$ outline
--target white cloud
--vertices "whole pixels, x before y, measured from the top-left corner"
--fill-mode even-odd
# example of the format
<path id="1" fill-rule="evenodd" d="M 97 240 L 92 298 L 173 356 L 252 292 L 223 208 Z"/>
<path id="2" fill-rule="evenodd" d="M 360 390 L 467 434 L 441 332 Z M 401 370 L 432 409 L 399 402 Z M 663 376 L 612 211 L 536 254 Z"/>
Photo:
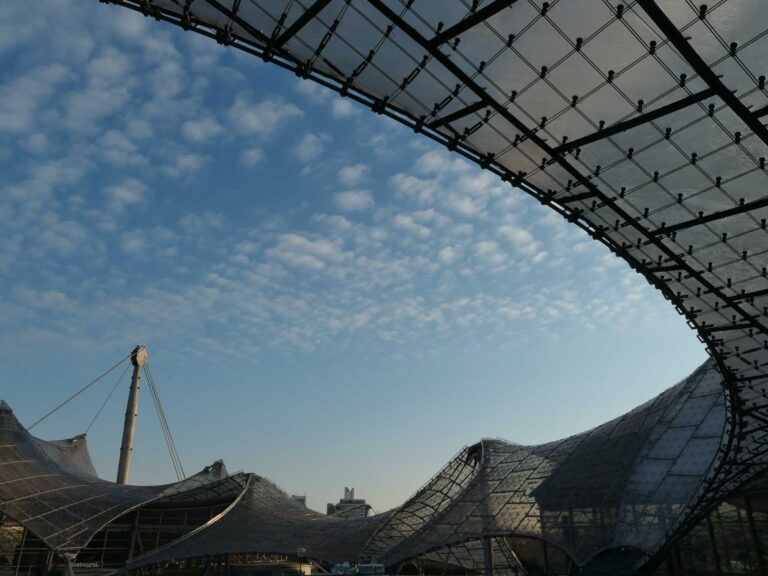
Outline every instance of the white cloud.
<path id="1" fill-rule="evenodd" d="M 110 210 L 117 213 L 121 212 L 128 206 L 142 204 L 146 201 L 146 188 L 141 181 L 134 179 L 128 179 L 119 184 L 107 187 L 103 191 L 108 200 Z"/>
<path id="2" fill-rule="evenodd" d="M 224 215 L 208 211 L 199 213 L 186 215 L 179 220 L 179 226 L 186 234 L 197 235 L 222 227 L 225 221 Z"/>
<path id="3" fill-rule="evenodd" d="M 47 151 L 49 144 L 49 138 L 44 134 L 39 132 L 29 135 L 22 143 L 23 148 L 32 154 L 41 155 Z"/>
<path id="4" fill-rule="evenodd" d="M 431 179 L 423 179 L 409 174 L 401 173 L 393 176 L 390 181 L 391 184 L 398 194 L 414 199 L 418 204 L 423 205 L 429 204 L 433 202 L 440 187 L 436 181 Z"/>
<path id="5" fill-rule="evenodd" d="M 367 190 L 352 190 L 345 191 L 335 195 L 334 199 L 337 206 L 341 210 L 349 212 L 356 211 L 362 211 L 366 210 L 374 205 L 374 199 L 372 193 Z"/>
<path id="6" fill-rule="evenodd" d="M 127 40 L 139 41 L 146 37 L 147 27 L 146 19 L 140 14 L 134 13 L 128 13 L 124 17 L 116 18 L 111 18 L 107 19 L 108 26 L 120 37 Z"/>
<path id="7" fill-rule="evenodd" d="M 45 248 L 56 254 L 63 256 L 70 256 L 76 254 L 79 250 L 87 245 L 90 239 L 88 232 L 84 226 L 78 222 L 71 220 L 67 220 L 61 221 L 53 215 L 49 215 L 45 220 L 44 228 L 40 231 L 38 239 L 39 243 Z"/>
<path id="8" fill-rule="evenodd" d="M 448 265 L 453 263 L 456 257 L 456 252 L 453 247 L 449 246 L 442 248 L 438 254 L 438 257 L 441 263 Z"/>
<path id="9" fill-rule="evenodd" d="M 512 225 L 504 225 L 498 228 L 499 235 L 508 240 L 517 251 L 526 256 L 534 256 L 540 251 L 540 244 L 535 240 L 533 236 L 528 230 Z"/>
<path id="10" fill-rule="evenodd" d="M 493 266 L 499 266 L 509 263 L 507 257 L 500 248 L 497 242 L 488 240 L 485 240 L 475 243 L 475 252 L 477 256 L 483 259 Z"/>
<path id="11" fill-rule="evenodd" d="M 230 120 L 235 129 L 243 133 L 264 136 L 270 135 L 285 123 L 303 116 L 302 111 L 294 105 L 275 98 L 264 100 L 260 102 L 253 102 L 251 93 L 241 93 L 236 99 L 229 111 Z"/>
<path id="12" fill-rule="evenodd" d="M 0 89 L 0 131 L 17 132 L 25 132 L 30 130 L 34 125 L 38 109 L 46 99 L 52 95 L 58 86 L 66 80 L 69 75 L 67 67 L 60 64 L 53 64 L 28 70 L 26 74 L 13 79 L 6 77 Z"/>
<path id="13" fill-rule="evenodd" d="M 241 163 L 248 168 L 253 168 L 259 163 L 263 160 L 263 151 L 259 148 L 248 148 L 243 151 L 240 156 Z"/>
<path id="14" fill-rule="evenodd" d="M 140 165 L 148 163 L 146 157 L 140 152 L 138 147 L 123 133 L 117 130 L 112 129 L 105 132 L 98 142 L 98 151 L 107 161 L 118 166 Z"/>
<path id="15" fill-rule="evenodd" d="M 482 214 L 486 207 L 488 201 L 484 198 L 475 198 L 467 196 L 463 196 L 451 195 L 453 196 L 446 204 L 448 208 L 457 214 L 464 217 L 476 217 Z"/>
<path id="16" fill-rule="evenodd" d="M 17 298 L 23 303 L 35 308 L 43 308 L 57 310 L 64 310 L 71 309 L 74 303 L 67 295 L 60 291 L 56 290 L 37 290 L 24 286 L 15 286 L 14 291 Z"/>
<path id="17" fill-rule="evenodd" d="M 164 172 L 169 176 L 176 178 L 180 178 L 185 177 L 201 169 L 210 159 L 208 156 L 197 154 L 183 153 L 177 155 L 173 163 L 163 166 Z"/>
<path id="18" fill-rule="evenodd" d="M 296 86 L 297 92 L 316 103 L 324 102 L 330 98 L 332 94 L 329 90 L 313 81 L 306 79 L 300 79 Z"/>
<path id="19" fill-rule="evenodd" d="M 394 218 L 393 223 L 395 227 L 408 232 L 422 239 L 429 237 L 431 234 L 430 228 L 417 223 L 412 215 L 404 214 L 397 214 Z"/>
<path id="20" fill-rule="evenodd" d="M 325 268 L 329 263 L 336 262 L 343 258 L 342 245 L 340 241 L 321 238 L 317 239 L 311 239 L 301 234 L 290 233 L 279 236 L 275 245 L 266 251 L 268 256 L 289 265 L 318 270 Z"/>
<path id="21" fill-rule="evenodd" d="M 28 24 L 60 18 L 68 30 L 50 43 L 36 32 L 22 49 L 24 66 L 11 67 L 7 84 L 23 89 L 16 95 L 0 86 L 0 131 L 23 130 L 7 136 L 4 159 L 12 158 L 15 142 L 22 151 L 0 192 L 0 219 L 4 234 L 0 247 L 1 297 L 10 305 L 0 307 L 1 336 L 14 339 L 34 328 L 30 322 L 8 322 L 10 308 L 22 305 L 24 314 L 39 314 L 39 304 L 73 311 L 58 324 L 45 319 L 39 326 L 59 339 L 88 338 L 100 346 L 131 334 L 149 334 L 172 344 L 185 355 L 201 349 L 249 360 L 276 349 L 295 355 L 319 345 L 345 350 L 374 341 L 389 343 L 414 354 L 452 342 L 479 346 L 537 332 L 537 325 L 520 327 L 519 322 L 558 322 L 564 338 L 569 328 L 560 322 L 581 315 L 599 328 L 646 313 L 645 301 L 634 302 L 629 286 L 592 286 L 598 254 L 583 253 L 583 269 L 570 278 L 560 268 L 551 286 L 529 286 L 522 266 L 543 260 L 551 267 L 571 245 L 552 246 L 553 231 L 539 227 L 545 211 L 509 201 L 523 196 L 490 175 L 377 116 L 354 121 L 360 132 L 333 153 L 350 165 L 318 163 L 312 187 L 356 193 L 348 207 L 368 205 L 370 219 L 324 213 L 328 196 L 307 193 L 288 208 L 256 197 L 232 196 L 225 185 L 215 199 L 228 216 L 193 208 L 210 205 L 210 190 L 225 179 L 250 178 L 245 169 L 265 164 L 267 138 L 285 130 L 289 148 L 305 134 L 297 120 L 303 113 L 288 97 L 324 116 L 345 116 L 356 107 L 309 81 L 298 82 L 299 92 L 283 99 L 254 91 L 219 105 L 216 91 L 234 94 L 248 83 L 225 72 L 229 61 L 248 73 L 265 65 L 204 42 L 190 52 L 190 38 L 154 31 L 154 24 L 129 12 L 120 18 L 102 17 L 105 26 L 92 26 L 91 11 L 70 0 L 29 18 Z M 380 189 L 357 159 L 356 145 L 385 156 L 394 176 Z M 141 220 L 173 229 L 133 230 L 124 214 L 141 208 L 167 187 L 181 202 L 163 202 L 140 214 Z M 48 62 L 55 53 L 61 78 L 38 76 L 34 62 Z M 132 179 L 140 179 L 148 187 L 133 197 L 128 189 L 110 195 L 103 187 L 121 187 Z M 540 241 L 498 229 L 529 222 Z M 39 282 L 26 301 L 12 291 L 13 282 Z M 557 226 L 582 241 L 585 235 L 553 213 Z M 200 179 L 181 186 L 164 178 L 199 175 Z M 514 274 L 500 275 L 519 254 L 525 255 Z M 104 48 L 114 42 L 127 60 Z M 24 69 L 25 82 L 16 83 L 15 69 Z M 0 48 L 15 41 L 0 34 Z M 370 187 L 372 204 L 359 191 Z M 3 56 L 13 63 L 16 56 L 4 51 Z M 604 274 L 618 274 L 604 263 Z M 151 258 L 163 266 L 145 266 Z M 25 35 L 30 26 L 15 25 Z M 327 156 L 330 146 L 320 137 Z"/>
<path id="22" fill-rule="evenodd" d="M 185 138 L 193 142 L 201 142 L 209 139 L 222 133 L 224 129 L 217 121 L 212 118 L 203 118 L 198 120 L 189 120 L 183 123 L 181 127 L 182 133 Z"/>
<path id="23" fill-rule="evenodd" d="M 128 233 L 123 235 L 121 239 L 121 247 L 126 253 L 137 255 L 145 251 L 146 247 L 146 242 L 144 238 L 137 233 Z"/>
<path id="24" fill-rule="evenodd" d="M 334 118 L 343 119 L 353 116 L 359 113 L 359 112 L 352 104 L 349 100 L 337 98 L 333 102 L 331 106 L 331 111 Z"/>
<path id="25" fill-rule="evenodd" d="M 430 174 L 444 175 L 448 173 L 458 173 L 465 172 L 471 169 L 471 165 L 466 161 L 455 156 L 446 151 L 438 150 L 433 150 L 422 155 L 416 163 L 416 170 L 421 173 Z"/>
<path id="26" fill-rule="evenodd" d="M 353 165 L 348 165 L 341 168 L 338 173 L 338 178 L 341 183 L 347 186 L 353 186 L 357 184 L 365 177 L 368 172 L 367 166 L 360 164 L 355 164 Z"/>
<path id="27" fill-rule="evenodd" d="M 306 133 L 294 148 L 293 153 L 299 160 L 305 163 L 312 161 L 321 155 L 324 151 L 325 143 L 331 139 L 327 134 Z"/>

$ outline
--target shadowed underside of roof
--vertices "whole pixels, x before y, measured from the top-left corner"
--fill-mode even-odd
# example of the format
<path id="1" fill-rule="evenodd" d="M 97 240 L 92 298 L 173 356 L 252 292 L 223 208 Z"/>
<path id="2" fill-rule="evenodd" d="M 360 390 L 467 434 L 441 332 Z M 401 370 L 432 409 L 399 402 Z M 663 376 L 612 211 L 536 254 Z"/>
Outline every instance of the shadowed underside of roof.
<path id="1" fill-rule="evenodd" d="M 266 479 L 255 475 L 250 475 L 247 487 L 239 499 L 217 519 L 169 545 L 128 563 L 129 568 L 176 559 L 215 555 L 261 552 L 267 553 L 306 556 L 319 561 L 334 563 L 356 560 L 367 542 L 381 525 L 389 518 L 389 512 L 367 518 L 339 518 L 318 513 L 292 500 L 290 496 Z"/>
<path id="2" fill-rule="evenodd" d="M 80 476 L 97 478 L 97 474 L 88 450 L 86 436 L 81 435 L 68 439 L 53 441 L 45 441 L 32 437 L 32 441 L 36 448 L 46 455 L 65 471 Z"/>

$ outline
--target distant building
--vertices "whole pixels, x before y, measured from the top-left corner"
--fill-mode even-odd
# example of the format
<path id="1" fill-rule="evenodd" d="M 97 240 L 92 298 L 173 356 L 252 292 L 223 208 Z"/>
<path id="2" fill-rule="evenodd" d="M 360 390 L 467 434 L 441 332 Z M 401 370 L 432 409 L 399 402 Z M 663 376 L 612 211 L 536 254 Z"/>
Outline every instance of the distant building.
<path id="1" fill-rule="evenodd" d="M 292 495 L 291 498 L 294 501 L 300 504 L 305 507 L 306 507 L 306 495 Z"/>
<path id="2" fill-rule="evenodd" d="M 355 499 L 354 488 L 348 488 L 344 487 L 344 496 L 337 504 L 327 503 L 327 515 L 332 516 L 342 516 L 348 518 L 364 518 L 368 516 L 371 508 L 364 499 Z"/>

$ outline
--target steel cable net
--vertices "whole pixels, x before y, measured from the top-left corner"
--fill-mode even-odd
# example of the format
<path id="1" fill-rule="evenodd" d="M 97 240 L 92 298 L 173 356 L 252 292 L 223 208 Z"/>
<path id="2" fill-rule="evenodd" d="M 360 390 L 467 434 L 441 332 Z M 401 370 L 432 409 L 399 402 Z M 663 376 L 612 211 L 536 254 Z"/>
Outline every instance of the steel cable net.
<path id="1" fill-rule="evenodd" d="M 495 173 L 570 220 L 646 277 L 696 330 L 721 371 L 727 406 L 727 431 L 693 503 L 674 523 L 681 527 L 763 469 L 768 461 L 768 400 L 766 394 L 768 351 L 768 238 L 766 234 L 768 176 L 765 165 L 768 150 L 766 72 L 768 61 L 768 27 L 762 0 L 722 0 L 707 6 L 685 1 L 640 0 L 624 3 L 608 0 L 557 1 L 519 0 L 452 1 L 400 0 L 271 0 L 116 0 L 120 4 L 234 46 L 318 82 L 403 123 Z"/>
<path id="2" fill-rule="evenodd" d="M 367 541 L 390 515 L 386 513 L 366 518 L 340 518 L 318 513 L 293 500 L 290 496 L 270 481 L 250 473 L 247 486 L 240 497 L 218 518 L 170 544 L 128 562 L 129 569 L 186 558 L 233 554 L 266 553 L 305 557 L 324 562 L 339 563 L 357 559 Z"/>
<path id="3" fill-rule="evenodd" d="M 417 557 L 432 550 L 482 537 L 513 535 L 543 539 L 565 550 L 577 564 L 583 565 L 602 550 L 617 546 L 633 546 L 650 554 L 658 550 L 686 507 L 690 505 L 721 444 L 724 416 L 723 393 L 719 376 L 710 362 L 670 390 L 624 416 L 580 435 L 538 446 L 521 446 L 498 440 L 483 440 L 479 471 L 461 495 L 423 530 L 404 540 L 384 555 L 386 562 Z"/>
<path id="4" fill-rule="evenodd" d="M 477 471 L 482 448 L 480 444 L 470 447 L 465 447 L 422 488 L 411 498 L 396 510 L 388 520 L 368 543 L 361 556 L 370 560 L 381 556 L 405 538 L 422 529 L 457 498 L 465 489 Z"/>
<path id="5" fill-rule="evenodd" d="M 585 565 L 603 550 L 630 546 L 640 554 L 628 557 L 627 570 L 636 569 L 638 557 L 645 561 L 660 550 L 695 501 L 717 454 L 724 449 L 725 403 L 721 376 L 710 360 L 685 380 L 624 416 L 577 436 L 538 446 L 523 446 L 490 439 L 464 449 L 399 509 L 369 518 L 351 519 L 329 517 L 302 507 L 270 482 L 254 474 L 242 496 L 217 519 L 173 543 L 129 562 L 130 569 L 181 559 L 233 553 L 271 553 L 296 554 L 300 547 L 308 557 L 323 562 L 377 561 L 394 567 L 415 558 L 473 568 L 479 561 L 478 539 L 495 538 L 499 565 L 516 566 L 515 554 L 504 538 L 510 536 L 535 538 L 554 544 L 579 565 Z"/>
<path id="6" fill-rule="evenodd" d="M 49 442 L 35 438 L 20 424 L 7 404 L 0 400 L 0 513 L 9 516 L 31 531 L 53 549 L 66 554 L 75 554 L 88 543 L 97 531 L 119 516 L 146 503 L 184 493 L 187 500 L 194 501 L 197 492 L 204 488 L 215 491 L 225 489 L 218 484 L 231 484 L 232 480 L 226 477 L 226 469 L 218 463 L 179 483 L 159 486 L 135 486 L 119 485 L 99 479 L 95 473 L 84 435 L 67 440 Z"/>

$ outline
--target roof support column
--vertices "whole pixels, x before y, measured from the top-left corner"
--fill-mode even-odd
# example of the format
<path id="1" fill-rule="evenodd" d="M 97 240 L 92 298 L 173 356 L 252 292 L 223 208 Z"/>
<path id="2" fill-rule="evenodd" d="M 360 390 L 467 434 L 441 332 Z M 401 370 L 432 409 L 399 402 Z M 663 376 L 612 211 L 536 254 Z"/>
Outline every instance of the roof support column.
<path id="1" fill-rule="evenodd" d="M 66 573 L 67 576 L 75 576 L 75 574 L 72 565 L 72 555 L 66 552 L 63 556 L 65 561 Z"/>
<path id="2" fill-rule="evenodd" d="M 492 537 L 484 537 L 483 540 L 484 572 L 485 576 L 494 576 L 494 553 L 493 546 L 494 542 Z"/>
<path id="3" fill-rule="evenodd" d="M 140 375 L 141 368 L 145 365 L 147 358 L 147 352 L 144 346 L 139 345 L 132 351 L 131 360 L 133 367 L 133 372 L 125 416 L 116 483 L 121 485 L 127 483 L 128 477 L 130 472 L 131 462 L 138 410 L 139 393 L 141 374 Z"/>

